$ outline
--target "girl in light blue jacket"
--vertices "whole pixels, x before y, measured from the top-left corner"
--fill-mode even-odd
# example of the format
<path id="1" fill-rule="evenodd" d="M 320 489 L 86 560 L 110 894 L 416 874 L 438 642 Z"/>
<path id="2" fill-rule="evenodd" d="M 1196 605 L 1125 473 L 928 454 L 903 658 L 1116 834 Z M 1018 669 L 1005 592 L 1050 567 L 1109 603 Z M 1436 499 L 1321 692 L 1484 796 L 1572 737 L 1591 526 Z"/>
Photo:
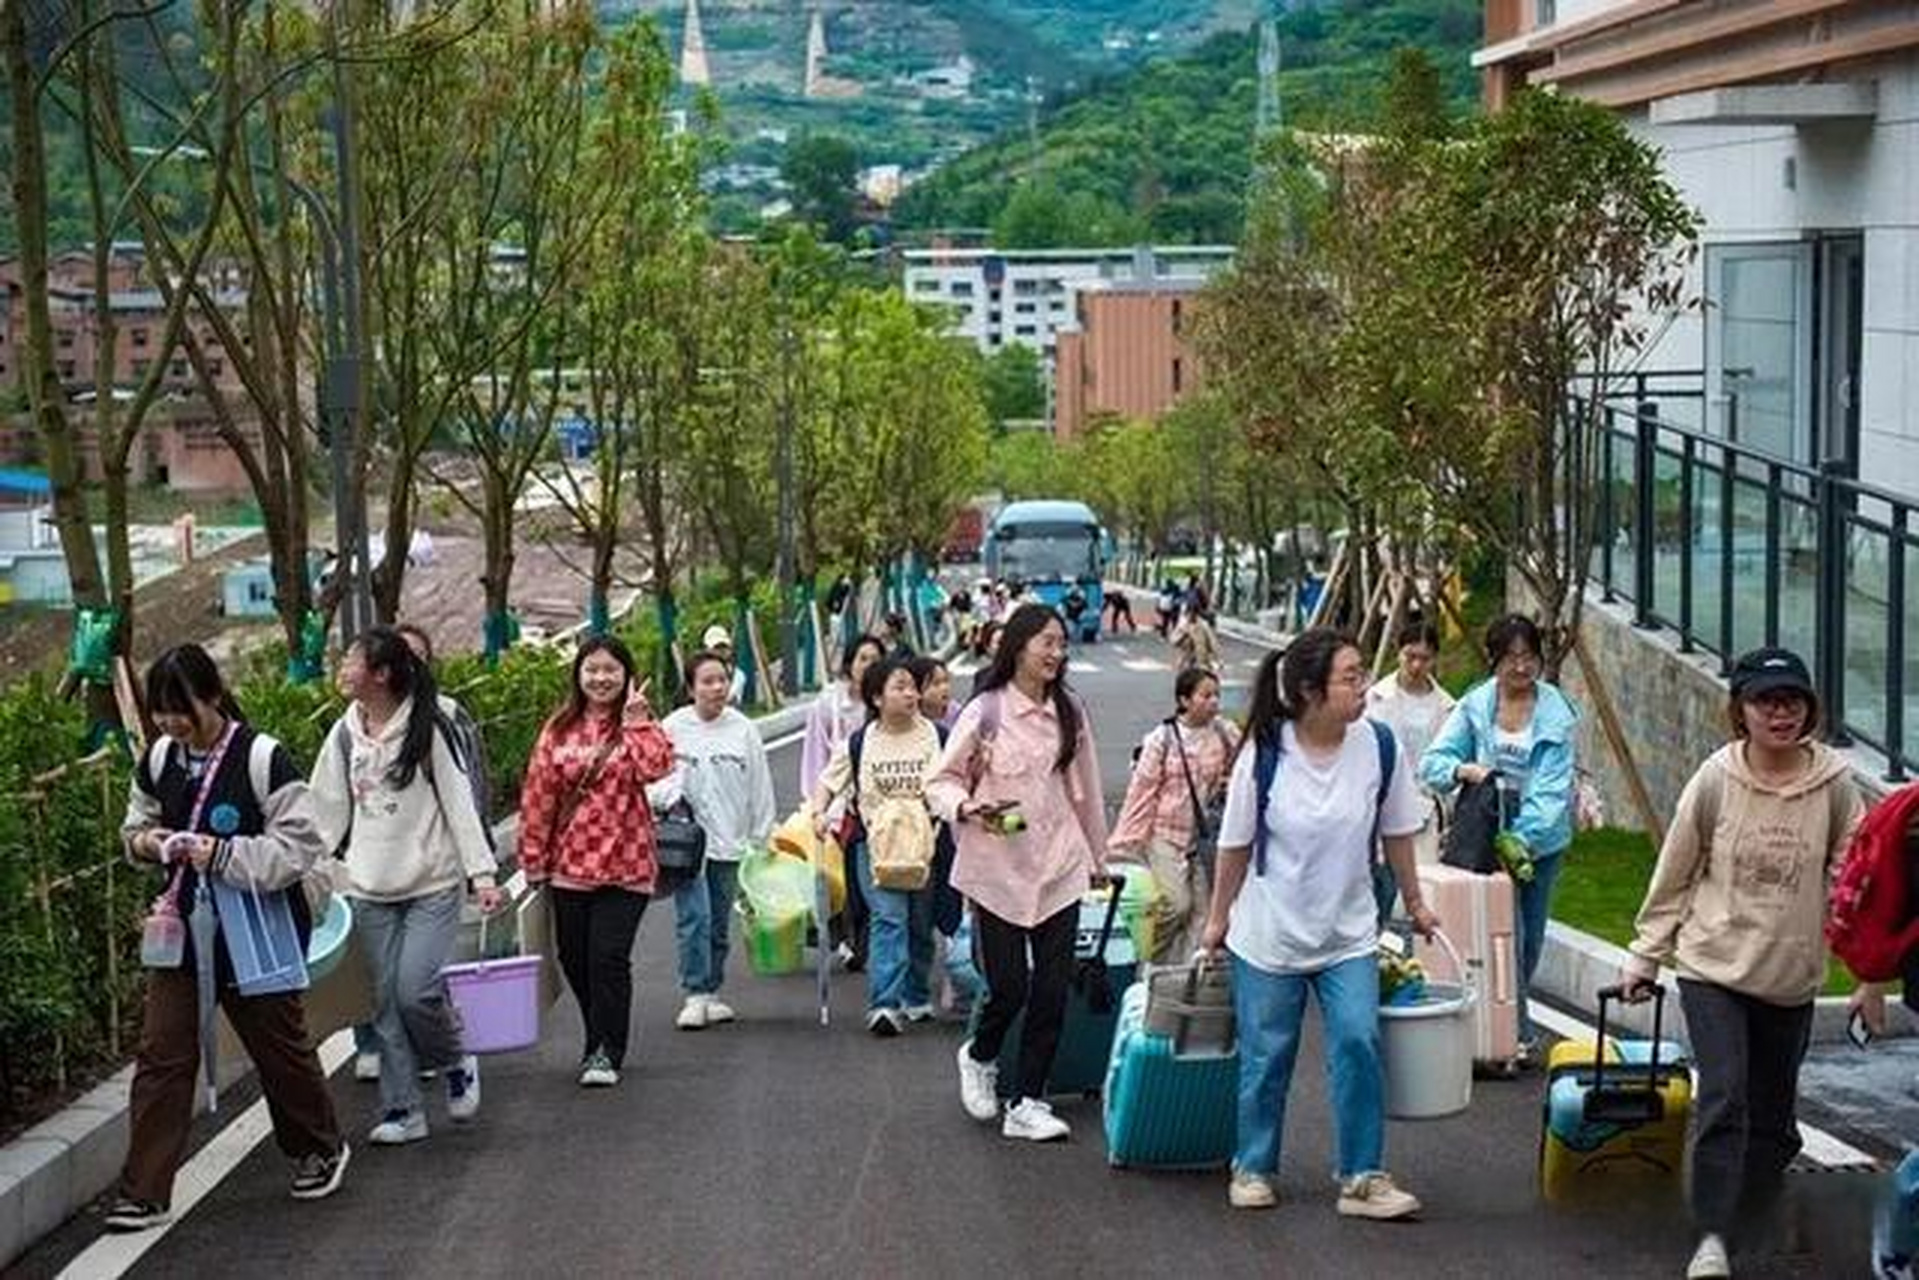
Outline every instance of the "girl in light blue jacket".
<path id="1" fill-rule="evenodd" d="M 1525 845 L 1535 863 L 1532 880 L 1516 886 L 1522 997 L 1529 989 L 1541 956 L 1561 856 L 1572 841 L 1575 782 L 1574 732 L 1581 716 L 1572 702 L 1555 686 L 1541 679 L 1542 645 L 1537 625 L 1521 614 L 1497 618 L 1488 628 L 1484 651 L 1493 676 L 1470 690 L 1454 709 L 1420 762 L 1420 778 L 1429 789 L 1445 795 L 1496 772 L 1510 795 L 1508 831 Z M 1523 1053 L 1530 1053 L 1535 1033 L 1522 999 L 1520 1030 Z"/>

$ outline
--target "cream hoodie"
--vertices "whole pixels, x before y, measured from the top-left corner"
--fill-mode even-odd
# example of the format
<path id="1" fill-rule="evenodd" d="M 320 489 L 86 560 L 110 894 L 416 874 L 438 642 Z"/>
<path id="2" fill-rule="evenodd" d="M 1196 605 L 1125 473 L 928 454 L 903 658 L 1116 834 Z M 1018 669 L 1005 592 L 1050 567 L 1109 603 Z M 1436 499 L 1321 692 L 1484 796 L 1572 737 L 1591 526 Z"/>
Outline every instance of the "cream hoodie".
<path id="1" fill-rule="evenodd" d="M 1636 924 L 1633 954 L 1674 968 L 1684 977 L 1715 984 L 1782 1007 L 1809 1003 L 1823 987 L 1827 962 L 1823 934 L 1829 887 L 1864 808 L 1846 761 L 1822 744 L 1812 743 L 1813 767 L 1784 789 L 1762 784 L 1747 768 L 1743 743 L 1724 746 L 1700 766 L 1683 791 Z"/>
<path id="2" fill-rule="evenodd" d="M 313 768 L 310 790 L 317 821 L 328 849 L 350 840 L 345 855 L 351 896 L 382 902 L 402 901 L 464 886 L 469 879 L 478 887 L 492 886 L 496 864 L 468 780 L 442 732 L 435 732 L 431 753 L 404 790 L 394 788 L 385 775 L 401 748 L 412 706 L 411 700 L 402 704 L 376 737 L 368 733 L 361 706 L 354 702 L 328 734 Z"/>

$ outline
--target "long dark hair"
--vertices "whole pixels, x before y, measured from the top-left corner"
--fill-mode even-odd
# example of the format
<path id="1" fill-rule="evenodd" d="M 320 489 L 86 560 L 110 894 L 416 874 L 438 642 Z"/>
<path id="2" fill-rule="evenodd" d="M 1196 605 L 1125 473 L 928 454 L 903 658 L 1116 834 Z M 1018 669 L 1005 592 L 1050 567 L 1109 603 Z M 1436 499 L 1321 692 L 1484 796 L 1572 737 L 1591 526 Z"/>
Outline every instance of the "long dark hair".
<path id="1" fill-rule="evenodd" d="M 1315 696 L 1325 698 L 1334 664 L 1341 650 L 1356 647 L 1356 643 L 1347 633 L 1331 627 L 1314 627 L 1300 634 L 1289 647 L 1268 653 L 1259 668 L 1253 684 L 1242 750 L 1247 742 L 1278 742 L 1284 723 L 1299 719 Z"/>
<path id="2" fill-rule="evenodd" d="M 581 673 L 585 661 L 596 654 L 607 653 L 621 665 L 624 675 L 618 701 L 623 705 L 631 690 L 636 669 L 634 660 L 627 646 L 615 636 L 602 634 L 589 637 L 579 644 L 572 665 L 568 701 L 549 719 L 549 726 L 555 733 L 564 732 L 586 716 L 587 698 L 581 686 Z M 695 663 L 689 662 L 687 670 L 687 683 L 690 690 Z M 616 724 L 611 732 L 619 732 Z"/>
<path id="3" fill-rule="evenodd" d="M 974 699 L 1012 683 L 1019 656 L 1023 649 L 1049 625 L 1058 625 L 1064 633 L 1065 624 L 1052 609 L 1044 605 L 1029 603 L 1015 609 L 1004 625 L 998 650 L 991 665 L 982 672 L 974 693 Z M 1060 671 L 1047 690 L 1059 722 L 1060 742 L 1054 765 L 1055 772 L 1065 772 L 1076 757 L 1082 723 L 1078 700 L 1070 691 L 1066 678 L 1066 663 L 1063 657 Z"/>
<path id="4" fill-rule="evenodd" d="M 869 632 L 864 632 L 855 636 L 844 646 L 841 658 L 840 671 L 842 680 L 850 679 L 852 669 L 861 649 L 870 645 L 876 649 L 879 657 L 885 657 L 888 652 L 888 646 L 881 638 Z"/>
<path id="5" fill-rule="evenodd" d="M 438 704 L 438 686 L 427 663 L 417 655 L 398 630 L 382 626 L 369 629 L 353 642 L 368 672 L 384 672 L 388 691 L 398 701 L 412 700 L 409 718 L 398 756 L 387 769 L 386 780 L 391 787 L 402 790 L 411 785 L 423 764 L 429 763 L 436 734 L 445 733 L 450 745 L 452 738 Z"/>
<path id="6" fill-rule="evenodd" d="M 154 660 L 146 672 L 145 687 L 148 714 L 181 715 L 197 719 L 196 702 L 212 706 L 231 721 L 243 722 L 245 718 L 237 702 L 225 684 L 216 664 L 203 647 L 193 643 L 186 643 L 167 650 Z"/>

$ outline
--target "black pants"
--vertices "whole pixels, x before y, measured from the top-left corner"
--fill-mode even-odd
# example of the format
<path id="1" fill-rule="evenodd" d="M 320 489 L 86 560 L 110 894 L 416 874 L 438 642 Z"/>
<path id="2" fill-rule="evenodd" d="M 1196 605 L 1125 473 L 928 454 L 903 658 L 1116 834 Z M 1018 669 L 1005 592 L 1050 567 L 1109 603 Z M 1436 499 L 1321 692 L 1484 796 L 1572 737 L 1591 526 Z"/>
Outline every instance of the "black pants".
<path id="1" fill-rule="evenodd" d="M 584 1057 L 602 1051 L 616 1068 L 623 1063 L 627 1047 L 633 989 L 631 951 L 649 896 L 610 887 L 588 890 L 552 889 L 559 962 L 580 1008 L 585 1029 Z"/>
<path id="2" fill-rule="evenodd" d="M 1802 1145 L 1795 1120 L 1799 1070 L 1809 1043 L 1813 1004 L 1779 1007 L 1712 984 L 1680 979 L 1679 988 L 1699 1076 L 1693 1133 L 1691 1205 L 1696 1225 L 1703 1232 L 1725 1235 L 1763 1221 L 1780 1192 L 1787 1167 Z"/>
<path id="3" fill-rule="evenodd" d="M 1079 903 L 1075 903 L 1030 929 L 1014 925 L 981 908 L 976 911 L 977 948 L 989 992 L 972 1042 L 972 1057 L 981 1062 L 995 1061 L 1015 1017 L 1024 1009 L 1026 1016 L 1021 1036 L 1016 1097 L 1042 1099 L 1063 1027 L 1074 965 Z"/>

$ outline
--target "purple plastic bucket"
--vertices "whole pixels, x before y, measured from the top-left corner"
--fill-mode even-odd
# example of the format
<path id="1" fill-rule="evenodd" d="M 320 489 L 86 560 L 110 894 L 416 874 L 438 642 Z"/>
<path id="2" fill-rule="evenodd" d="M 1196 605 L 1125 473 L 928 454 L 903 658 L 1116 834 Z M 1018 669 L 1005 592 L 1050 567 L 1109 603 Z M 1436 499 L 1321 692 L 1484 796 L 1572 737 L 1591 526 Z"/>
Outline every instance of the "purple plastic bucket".
<path id="1" fill-rule="evenodd" d="M 539 996 L 542 956 L 534 955 L 447 965 L 443 971 L 452 1001 L 460 1013 L 464 1028 L 463 1041 L 466 1051 L 474 1053 L 506 1052 L 530 1047 L 538 1042 L 540 1018 Z"/>

